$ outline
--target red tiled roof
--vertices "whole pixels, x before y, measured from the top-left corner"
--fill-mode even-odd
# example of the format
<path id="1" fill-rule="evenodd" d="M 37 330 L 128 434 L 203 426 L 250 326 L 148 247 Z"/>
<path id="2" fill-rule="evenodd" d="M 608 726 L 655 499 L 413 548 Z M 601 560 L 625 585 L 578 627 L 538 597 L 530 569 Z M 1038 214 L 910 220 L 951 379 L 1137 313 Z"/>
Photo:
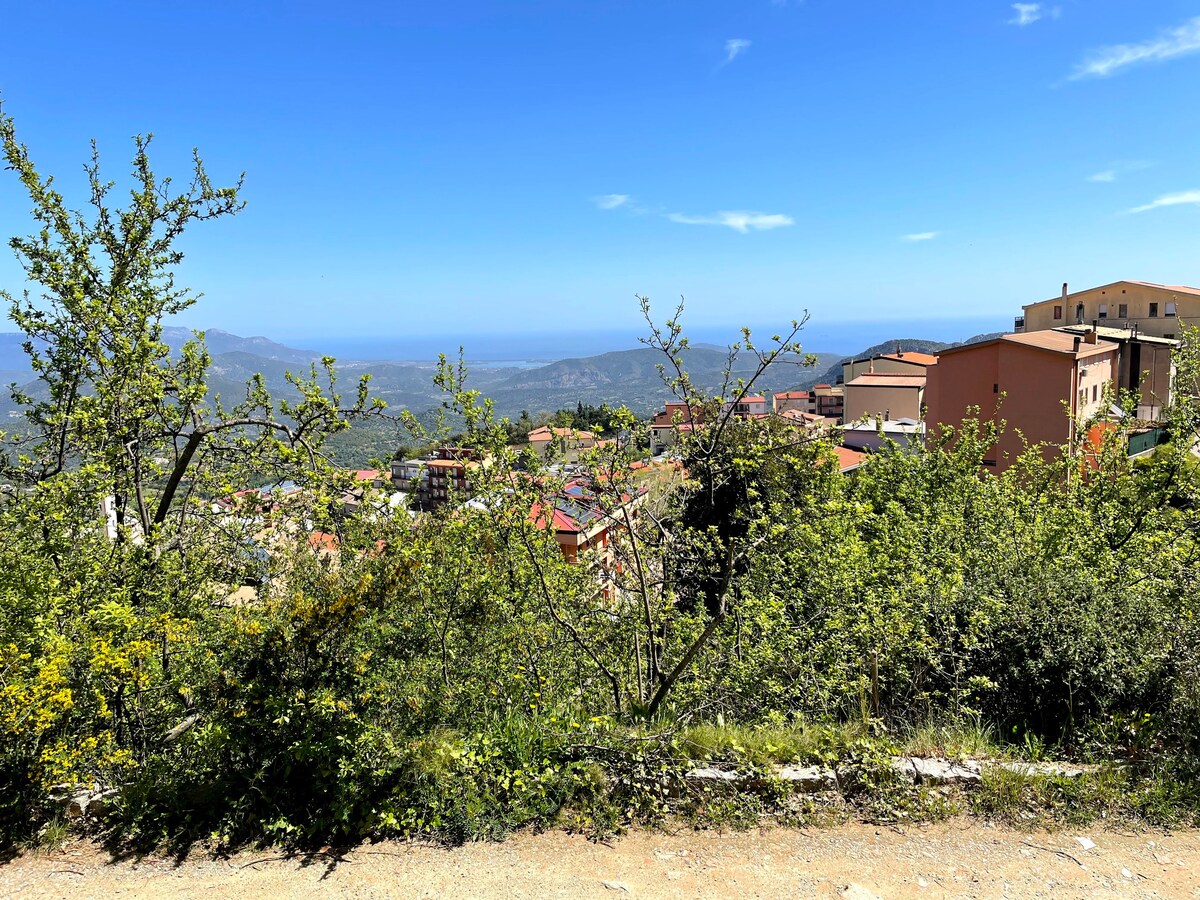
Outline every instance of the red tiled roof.
<path id="1" fill-rule="evenodd" d="M 554 427 L 543 426 L 529 433 L 528 438 L 530 442 L 541 441 L 548 441 L 555 437 L 572 437 L 586 440 L 595 438 L 592 433 L 585 431 L 580 431 L 572 428 Z"/>
<path id="2" fill-rule="evenodd" d="M 867 458 L 867 454 L 858 451 L 847 447 L 837 446 L 833 450 L 838 460 L 840 471 L 845 472 L 858 466 Z"/>
<path id="3" fill-rule="evenodd" d="M 809 391 L 803 390 L 794 391 L 780 392 L 773 395 L 775 400 L 807 399 L 810 395 Z"/>
<path id="4" fill-rule="evenodd" d="M 1127 280 L 1127 283 L 1136 284 L 1143 286 L 1196 295 L 1200 295 L 1200 288 L 1182 285 L 1165 285 L 1141 281 Z"/>
<path id="5" fill-rule="evenodd" d="M 681 431 L 690 431 L 697 427 L 703 427 L 701 423 L 694 424 L 689 422 L 683 422 L 678 424 L 674 424 L 670 422 L 661 423 L 656 420 L 651 424 L 651 428 L 664 429 L 677 429 Z"/>
<path id="6" fill-rule="evenodd" d="M 796 410 L 786 410 L 778 414 L 780 418 L 791 419 L 796 419 L 807 422 L 823 421 L 825 417 L 819 414 Z"/>
<path id="7" fill-rule="evenodd" d="M 1050 351 L 1085 356 L 1114 351 L 1118 347 L 1116 343 L 1100 339 L 1094 344 L 1081 340 L 1079 336 L 1051 330 L 1005 335 L 1000 340 Z M 1077 339 L 1080 343 L 1077 350 L 1074 345 Z"/>
<path id="8" fill-rule="evenodd" d="M 883 354 L 882 358 L 928 366 L 937 364 L 937 357 L 933 355 L 919 352 L 909 352 L 904 352 L 888 354 Z"/>
<path id="9" fill-rule="evenodd" d="M 703 409 L 689 409 L 684 403 L 668 403 L 663 411 L 657 413 L 651 423 L 655 427 L 671 426 L 678 414 L 681 428 L 690 428 L 692 422 L 700 424 L 704 421 Z"/>
<path id="10" fill-rule="evenodd" d="M 317 551 L 327 550 L 332 551 L 336 551 L 339 545 L 339 541 L 336 535 L 325 532 L 318 531 L 311 534 L 308 539 L 310 549 Z"/>
<path id="11" fill-rule="evenodd" d="M 1079 336 L 1064 331 L 1054 330 L 1046 330 L 1015 334 L 1007 334 L 991 340 L 949 348 L 938 352 L 940 356 L 973 351 L 1003 342 L 1018 344 L 1049 352 L 1060 353 L 1080 358 L 1113 351 L 1118 348 L 1118 344 L 1101 338 L 1094 345 L 1081 340 Z M 1074 341 L 1080 339 L 1079 349 L 1075 350 Z"/>

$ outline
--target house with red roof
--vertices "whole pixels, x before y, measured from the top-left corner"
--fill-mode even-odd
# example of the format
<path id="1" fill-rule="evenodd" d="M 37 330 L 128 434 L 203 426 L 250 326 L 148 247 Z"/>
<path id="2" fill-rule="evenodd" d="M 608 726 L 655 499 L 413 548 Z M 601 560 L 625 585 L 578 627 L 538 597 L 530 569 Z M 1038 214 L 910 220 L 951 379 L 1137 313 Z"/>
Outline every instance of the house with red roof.
<path id="1" fill-rule="evenodd" d="M 693 408 L 682 402 L 667 402 L 663 410 L 656 414 L 649 425 L 651 454 L 656 455 L 674 444 L 681 432 L 686 432 L 702 426 L 704 421 L 703 410 Z"/>
<path id="2" fill-rule="evenodd" d="M 794 390 L 776 393 L 772 394 L 772 411 L 777 415 L 781 415 L 787 412 L 816 413 L 816 397 L 808 390 Z"/>
<path id="3" fill-rule="evenodd" d="M 730 404 L 734 416 L 740 418 L 762 418 L 768 415 L 770 411 L 766 397 L 762 395 L 746 395 Z"/>
<path id="4" fill-rule="evenodd" d="M 646 494 L 644 489 L 623 493 L 619 496 L 602 495 L 590 479 L 582 478 L 567 482 L 559 491 L 533 504 L 529 519 L 537 528 L 552 531 L 565 560 L 572 563 L 588 561 L 601 585 L 604 596 L 611 598 L 614 590 L 613 577 L 621 573 L 621 562 L 614 550 L 614 541 L 627 526 L 627 515 L 630 522 L 636 521 Z"/>
<path id="5" fill-rule="evenodd" d="M 930 354 L 903 350 L 902 344 L 897 344 L 893 352 L 877 354 L 873 356 L 854 359 L 843 363 L 841 380 L 843 384 L 848 384 L 858 377 L 865 374 L 891 374 L 918 377 L 926 376 L 928 368 L 937 364 L 938 357 Z"/>
<path id="6" fill-rule="evenodd" d="M 569 458 L 576 458 L 579 452 L 594 448 L 598 444 L 594 433 L 573 428 L 544 426 L 529 432 L 528 437 L 529 443 L 533 450 L 544 459 L 554 456 L 565 456 Z"/>
<path id="7" fill-rule="evenodd" d="M 837 461 L 838 466 L 841 473 L 846 474 L 854 471 L 865 461 L 868 455 L 862 451 L 843 446 L 837 446 L 832 448 Z"/>

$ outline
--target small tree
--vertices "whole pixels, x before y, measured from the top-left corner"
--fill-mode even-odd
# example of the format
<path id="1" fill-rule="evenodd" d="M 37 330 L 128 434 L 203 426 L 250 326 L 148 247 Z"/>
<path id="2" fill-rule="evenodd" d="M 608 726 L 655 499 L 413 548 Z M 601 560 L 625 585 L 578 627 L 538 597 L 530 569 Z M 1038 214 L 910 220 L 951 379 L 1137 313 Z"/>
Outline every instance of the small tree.
<path id="1" fill-rule="evenodd" d="M 214 187 L 197 153 L 190 181 L 181 191 L 153 172 L 148 154 L 151 137 L 136 137 L 128 205 L 111 204 L 115 183 L 102 177 L 95 144 L 85 169 L 89 190 L 86 211 L 71 209 L 50 178 L 39 175 L 9 116 L 0 109 L 0 138 L 5 158 L 28 192 L 38 230 L 9 242 L 38 293 L 1 294 L 21 331 L 36 381 L 12 394 L 25 411 L 25 426 L 7 439 L 1 464 L 10 490 L 0 515 L 12 545 L 0 569 L 0 666 L 9 688 L 0 699 L 4 766 L 17 781 L 84 778 L 138 763 L 193 703 L 198 667 L 212 665 L 203 651 L 205 636 L 220 641 L 214 620 L 237 569 L 255 561 L 254 523 L 214 513 L 213 501 L 239 487 L 295 479 L 309 484 L 313 501 L 298 519 L 320 515 L 331 483 L 320 451 L 324 438 L 383 406 L 369 401 L 365 378 L 348 404 L 338 396 L 331 358 L 290 380 L 297 396 L 276 402 L 257 375 L 230 404 L 208 394 L 209 356 L 200 337 L 173 353 L 163 339 L 164 320 L 194 304 L 196 296 L 176 284 L 174 270 L 183 258 L 178 239 L 194 224 L 233 215 L 242 209 L 241 180 L 229 187 Z"/>
<path id="2" fill-rule="evenodd" d="M 320 444 L 326 436 L 347 427 L 350 419 L 382 406 L 368 404 L 364 378 L 351 405 L 344 406 L 336 392 L 331 358 L 302 377 L 288 376 L 299 397 L 275 402 L 257 376 L 228 408 L 208 396 L 207 373 L 210 359 L 201 340 L 187 342 L 175 356 L 163 339 L 163 320 L 191 306 L 198 297 L 175 283 L 174 269 L 184 258 L 177 241 L 192 224 L 237 214 L 243 207 L 240 178 L 232 187 L 214 187 L 197 152 L 187 189 L 173 193 L 171 179 L 156 177 L 147 154 L 152 137 L 136 136 L 129 206 L 120 210 L 108 204 L 115 183 L 102 178 L 95 143 L 87 171 L 90 214 L 70 209 L 52 183 L 38 174 L 25 147 L 16 140 L 13 120 L 0 110 L 0 133 L 6 159 L 29 193 L 39 232 L 10 242 L 30 281 L 42 287 L 40 295 L 0 293 L 10 305 L 10 315 L 26 336 L 24 347 L 38 381 L 33 392 L 16 391 L 13 398 L 26 408 L 27 429 L 18 442 L 22 455 L 9 463 L 9 475 L 34 483 L 54 478 L 75 464 L 91 465 L 111 495 L 118 529 L 136 524 L 146 536 L 167 526 L 174 510 L 185 516 L 183 499 L 228 480 L 232 472 L 256 472 L 268 478 L 318 468 Z"/>

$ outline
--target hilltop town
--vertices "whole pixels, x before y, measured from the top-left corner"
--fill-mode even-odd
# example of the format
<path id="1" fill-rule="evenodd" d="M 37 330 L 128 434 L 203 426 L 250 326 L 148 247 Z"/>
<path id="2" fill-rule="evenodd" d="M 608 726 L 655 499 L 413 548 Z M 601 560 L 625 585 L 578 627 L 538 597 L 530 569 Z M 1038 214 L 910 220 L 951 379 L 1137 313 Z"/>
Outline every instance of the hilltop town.
<path id="1" fill-rule="evenodd" d="M 851 476 L 873 455 L 935 446 L 969 420 L 973 427 L 993 427 L 995 438 L 983 451 L 981 472 L 1002 473 L 1032 448 L 1050 462 L 1064 453 L 1099 454 L 1102 443 L 1116 439 L 1129 459 L 1148 457 L 1170 437 L 1165 416 L 1177 388 L 1175 356 L 1188 323 L 1200 320 L 1200 289 L 1125 280 L 1071 293 L 1065 283 L 1059 296 L 1025 305 L 1011 332 L 928 353 L 903 347 L 843 361 L 835 382 L 763 394 L 751 386 L 733 391 L 716 409 L 695 399 L 670 402 L 649 420 L 618 422 L 617 411 L 606 405 L 564 411 L 546 424 L 522 433 L 519 423 L 506 423 L 508 462 L 496 460 L 497 449 L 440 443 L 418 456 L 397 455 L 388 469 L 353 469 L 338 475 L 341 494 L 334 507 L 337 518 L 414 518 L 446 507 L 486 509 L 501 471 L 511 496 L 527 495 L 530 522 L 554 537 L 567 563 L 586 561 L 604 596 L 612 600 L 623 562 L 616 546 L 642 506 L 679 478 L 688 451 L 679 444 L 721 418 L 769 424 L 823 449 L 826 461 L 844 476 Z M 255 524 L 244 553 L 245 584 L 231 586 L 233 599 L 255 599 L 280 537 L 272 523 L 282 507 L 310 504 L 311 491 L 291 481 L 247 488 L 213 500 L 212 513 Z M 341 541 L 337 527 L 310 531 L 307 544 L 319 558 L 336 560 Z M 118 526 L 110 509 L 107 530 L 114 540 Z M 614 495 L 612 483 L 625 485 Z M 623 470 L 614 480 L 613 465 Z"/>
<path id="2" fill-rule="evenodd" d="M 955 428 L 967 417 L 980 417 L 1005 427 L 983 462 L 987 468 L 1003 472 L 1029 446 L 1040 447 L 1049 458 L 1090 434 L 1093 443 L 1102 429 L 1119 427 L 1132 457 L 1148 453 L 1166 438 L 1163 415 L 1175 390 L 1173 352 L 1178 349 L 1183 327 L 1200 320 L 1200 288 L 1123 281 L 1071 293 L 1063 283 L 1061 296 L 1026 304 L 1010 332 L 931 353 L 908 350 L 898 341 L 890 351 L 842 361 L 835 381 L 795 390 L 740 393 L 728 402 L 732 415 L 744 419 L 773 418 L 809 435 L 823 437 L 832 444 L 842 473 L 853 472 L 871 452 L 926 444 L 943 425 Z M 390 482 L 410 508 L 427 508 L 468 494 L 470 460 L 443 446 L 424 458 L 402 458 L 391 462 Z M 573 464 L 613 442 L 583 427 L 545 425 L 529 431 L 515 447 L 529 446 L 542 460 Z M 648 463 L 667 459 L 680 433 L 704 426 L 702 411 L 674 400 L 643 425 L 644 433 L 623 436 L 647 448 Z"/>

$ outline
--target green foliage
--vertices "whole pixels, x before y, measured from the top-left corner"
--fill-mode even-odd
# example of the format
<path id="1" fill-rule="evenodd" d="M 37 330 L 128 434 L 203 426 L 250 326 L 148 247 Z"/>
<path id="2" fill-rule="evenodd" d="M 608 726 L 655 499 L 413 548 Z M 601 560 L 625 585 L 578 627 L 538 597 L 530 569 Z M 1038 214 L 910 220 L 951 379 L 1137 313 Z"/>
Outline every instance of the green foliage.
<path id="1" fill-rule="evenodd" d="M 868 736 L 868 727 L 858 721 L 844 724 L 817 724 L 742 726 L 719 724 L 702 724 L 683 729 L 678 736 L 678 747 L 689 759 L 706 762 L 711 761 L 742 763 L 766 767 L 774 763 L 828 764 L 840 760 L 848 748 L 856 745 Z"/>
<path id="2" fill-rule="evenodd" d="M 715 389 L 697 387 L 682 364 L 688 344 L 676 317 L 649 332 L 666 386 L 692 413 L 695 428 L 679 428 L 673 460 L 647 467 L 630 410 L 578 405 L 555 421 L 610 430 L 615 439 L 580 460 L 586 475 L 566 475 L 508 444 L 534 420 L 500 421 L 458 365 L 442 359 L 435 380 L 446 401 L 436 420 L 403 415 L 412 449 L 453 443 L 465 451 L 471 494 L 414 517 L 374 502 L 343 509 L 349 479 L 329 465 L 327 441 L 380 410 L 363 381 L 343 403 L 331 360 L 290 377 L 291 396 L 274 399 L 255 378 L 236 399 L 206 401 L 207 354 L 200 339 L 173 355 L 162 340 L 162 319 L 193 302 L 171 279 L 185 227 L 239 210 L 238 188 L 213 188 L 198 159 L 190 186 L 178 194 L 149 167 L 146 139 L 137 139 L 129 207 L 112 210 L 95 158 L 89 167 L 91 214 L 74 213 L 35 168 L 0 113 L 5 155 L 32 197 L 37 233 L 12 243 L 40 295 L 9 299 L 43 389 L 23 401 L 27 416 L 4 461 L 0 558 L 0 830 L 29 839 L 56 815 L 48 790 L 58 784 L 118 787 L 108 825 L 115 840 L 316 843 L 390 833 L 462 840 L 557 823 L 599 834 L 682 811 L 701 824 L 749 825 L 765 814 L 791 821 L 845 813 L 786 795 L 767 770 L 776 761 L 837 765 L 850 810 L 878 822 L 936 818 L 956 810 L 955 799 L 903 778 L 890 763 L 902 746 L 947 755 L 1120 757 L 1132 767 L 1069 783 L 994 776 L 975 806 L 989 816 L 1024 810 L 1057 822 L 1091 811 L 1124 810 L 1151 822 L 1186 821 L 1199 808 L 1191 760 L 1200 750 L 1200 651 L 1195 444 L 1200 406 L 1183 390 L 1170 413 L 1171 440 L 1147 463 L 1127 461 L 1116 428 L 1097 449 L 1050 458 L 1033 449 L 1000 476 L 980 472 L 997 427 L 971 420 L 916 449 L 884 448 L 849 477 L 840 474 L 827 438 L 735 412 L 773 367 L 811 362 L 796 340 L 803 322 L 761 344 L 743 331 Z M 697 760 L 736 764 L 758 775 L 745 797 L 689 789 L 682 773 Z M 237 488 L 288 482 L 297 492 L 232 501 Z M 1194 334 L 1177 362 L 1186 384 L 1200 375 Z M 557 533 L 555 509 L 575 522 Z"/>
<path id="3" fill-rule="evenodd" d="M 1107 765 L 1096 772 L 1074 777 L 1040 775 L 997 768 L 985 771 L 983 787 L 971 797 L 971 808 L 977 814 L 1025 829 L 1082 826 L 1101 820 L 1109 824 L 1137 827 L 1195 827 L 1200 821 L 1200 783 L 1192 760 L 1176 757 L 1159 760 L 1153 767 L 1136 768 Z"/>

